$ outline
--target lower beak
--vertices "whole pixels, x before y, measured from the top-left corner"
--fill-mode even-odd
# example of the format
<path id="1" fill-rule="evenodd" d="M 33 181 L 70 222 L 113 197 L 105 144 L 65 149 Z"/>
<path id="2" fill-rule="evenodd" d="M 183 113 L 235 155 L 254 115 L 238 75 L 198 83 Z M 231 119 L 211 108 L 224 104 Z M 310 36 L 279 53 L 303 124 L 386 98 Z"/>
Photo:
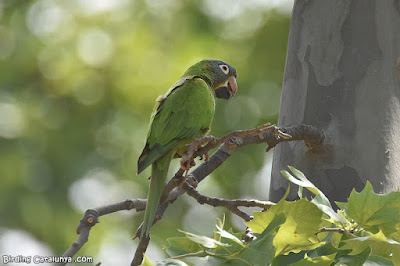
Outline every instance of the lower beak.
<path id="1" fill-rule="evenodd" d="M 235 76 L 231 76 L 228 80 L 228 90 L 231 95 L 232 98 L 236 93 L 237 91 L 237 85 Z"/>

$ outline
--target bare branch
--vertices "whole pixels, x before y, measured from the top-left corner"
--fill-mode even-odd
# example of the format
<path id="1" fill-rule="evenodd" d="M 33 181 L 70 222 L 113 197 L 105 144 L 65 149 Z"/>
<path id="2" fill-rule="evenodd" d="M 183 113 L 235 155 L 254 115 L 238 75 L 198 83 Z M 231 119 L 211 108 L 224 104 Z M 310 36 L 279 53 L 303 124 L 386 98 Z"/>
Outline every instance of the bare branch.
<path id="1" fill-rule="evenodd" d="M 288 140 L 292 139 L 290 135 L 283 132 L 277 127 L 268 123 L 267 123 L 253 129 L 245 130 L 236 130 L 220 138 L 216 138 L 212 136 L 208 136 L 200 138 L 187 145 L 187 149 L 186 153 L 182 156 L 181 163 L 186 168 L 190 168 L 192 164 L 190 163 L 197 157 L 202 157 L 207 154 L 210 150 L 223 143 L 232 144 L 234 145 L 237 141 L 236 138 L 247 138 L 255 136 L 262 136 L 268 132 L 272 132 L 276 140 L 283 139 Z M 206 143 L 208 144 L 203 147 L 201 146 Z"/>
<path id="2" fill-rule="evenodd" d="M 325 227 L 320 228 L 318 232 L 315 233 L 315 235 L 316 235 L 322 232 L 335 232 L 341 234 L 347 235 L 355 237 L 353 229 L 348 230 L 341 228 L 329 228 L 325 226 Z"/>
<path id="3" fill-rule="evenodd" d="M 226 208 L 246 221 L 250 221 L 251 217 L 245 213 L 239 210 L 238 207 L 258 207 L 266 210 L 276 204 L 268 201 L 251 200 L 245 199 L 239 199 L 231 200 L 223 199 L 212 197 L 208 197 L 201 194 L 192 186 L 187 183 L 183 184 L 183 190 L 190 196 L 197 200 L 198 203 L 202 204 L 207 204 L 214 207 L 220 206 Z"/>
<path id="4" fill-rule="evenodd" d="M 144 234 L 144 236 L 140 238 L 139 244 L 137 248 L 133 259 L 131 263 L 131 266 L 136 266 L 141 264 L 143 260 L 145 252 L 146 252 L 150 239 L 150 237 L 146 237 Z"/>
<path id="5" fill-rule="evenodd" d="M 127 210 L 136 209 L 136 211 L 144 211 L 146 204 L 146 199 L 135 199 L 133 200 L 127 200 L 117 203 L 100 207 L 95 209 L 90 209 L 85 212 L 84 217 L 80 221 L 80 223 L 77 228 L 76 232 L 79 236 L 66 252 L 61 256 L 66 257 L 73 257 L 81 248 L 88 240 L 89 234 L 92 227 L 97 223 L 100 216 L 123 210 Z M 59 263 L 55 265 L 65 265 L 65 263 Z"/>

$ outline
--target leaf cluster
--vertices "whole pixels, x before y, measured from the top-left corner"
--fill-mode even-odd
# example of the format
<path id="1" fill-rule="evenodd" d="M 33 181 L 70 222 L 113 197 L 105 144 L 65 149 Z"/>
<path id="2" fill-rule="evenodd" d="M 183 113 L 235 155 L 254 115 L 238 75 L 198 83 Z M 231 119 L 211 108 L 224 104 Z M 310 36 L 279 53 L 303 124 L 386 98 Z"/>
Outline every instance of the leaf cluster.
<path id="1" fill-rule="evenodd" d="M 298 195 L 300 199 L 296 201 L 286 201 L 289 189 L 282 200 L 265 212 L 254 212 L 254 218 L 246 224 L 255 237 L 253 241 L 246 243 L 242 240 L 244 232 L 235 233 L 231 230 L 224 230 L 224 220 L 217 219 L 217 225 L 212 237 L 203 236 L 181 231 L 185 236 L 168 239 L 164 249 L 170 258 L 156 264 L 159 265 L 297 265 L 400 265 L 400 192 L 393 192 L 386 194 L 375 194 L 369 181 L 361 192 L 352 191 L 347 202 L 336 202 L 340 209 L 335 210 L 326 196 L 305 177 L 303 173 L 293 167 L 288 166 L 293 174 L 286 171 L 281 172 L 290 182 L 299 186 Z M 302 196 L 304 188 L 313 193 L 314 197 L 310 200 Z M 152 265 L 147 257 L 143 265 Z"/>

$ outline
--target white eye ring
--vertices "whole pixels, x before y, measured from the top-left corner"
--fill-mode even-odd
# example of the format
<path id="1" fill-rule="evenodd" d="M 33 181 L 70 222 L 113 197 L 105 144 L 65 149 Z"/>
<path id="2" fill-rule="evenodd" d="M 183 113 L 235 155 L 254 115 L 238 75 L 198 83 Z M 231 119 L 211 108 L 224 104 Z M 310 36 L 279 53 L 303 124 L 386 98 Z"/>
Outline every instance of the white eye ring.
<path id="1" fill-rule="evenodd" d="M 219 65 L 219 66 L 223 72 L 224 74 L 228 74 L 229 73 L 229 69 L 227 65 Z"/>

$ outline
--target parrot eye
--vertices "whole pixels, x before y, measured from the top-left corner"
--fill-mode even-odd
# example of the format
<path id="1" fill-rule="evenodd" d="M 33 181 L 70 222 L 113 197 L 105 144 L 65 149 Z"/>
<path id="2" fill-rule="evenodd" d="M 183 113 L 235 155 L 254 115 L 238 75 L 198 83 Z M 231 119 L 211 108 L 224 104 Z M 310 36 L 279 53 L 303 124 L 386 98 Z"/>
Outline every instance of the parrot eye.
<path id="1" fill-rule="evenodd" d="M 219 65 L 219 66 L 223 72 L 224 74 L 228 74 L 229 73 L 229 69 L 227 65 Z"/>

